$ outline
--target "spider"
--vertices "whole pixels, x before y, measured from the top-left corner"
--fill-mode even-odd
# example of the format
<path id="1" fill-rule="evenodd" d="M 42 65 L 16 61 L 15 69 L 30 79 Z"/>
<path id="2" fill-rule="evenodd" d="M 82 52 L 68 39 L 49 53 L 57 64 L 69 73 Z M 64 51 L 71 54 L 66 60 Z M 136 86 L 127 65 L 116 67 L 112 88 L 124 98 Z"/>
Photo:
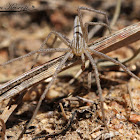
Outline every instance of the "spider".
<path id="1" fill-rule="evenodd" d="M 105 122 L 105 116 L 103 102 L 102 91 L 99 77 L 99 73 L 96 65 L 91 53 L 95 55 L 106 59 L 118 65 L 125 71 L 133 77 L 139 80 L 140 80 L 140 78 L 135 75 L 121 63 L 118 61 L 104 54 L 93 49 L 90 49 L 88 45 L 89 42 L 88 37 L 88 26 L 91 25 L 101 25 L 107 27 L 109 31 L 111 31 L 110 29 L 108 20 L 107 15 L 105 12 L 101 11 L 86 7 L 78 7 L 77 12 L 78 10 L 78 16 L 75 17 L 74 24 L 73 33 L 73 37 L 72 41 L 62 34 L 55 31 L 50 32 L 49 34 L 42 45 L 41 45 L 40 49 L 42 49 L 52 34 L 56 35 L 53 43 L 54 44 L 58 37 L 67 47 L 68 45 L 68 48 L 62 48 L 48 49 L 47 52 L 56 52 L 58 51 L 65 52 L 65 54 L 64 58 L 60 63 L 55 72 L 53 75 L 52 79 L 45 89 L 43 94 L 41 96 L 34 113 L 28 125 L 30 124 L 36 115 L 39 109 L 42 102 L 51 86 L 54 82 L 56 79 L 58 74 L 62 67 L 69 58 L 71 58 L 71 59 L 75 56 L 77 57 L 81 57 L 82 63 L 82 69 L 84 69 L 85 63 L 85 58 L 86 56 L 89 60 L 94 70 L 95 76 L 96 81 L 99 94 L 99 98 L 101 103 L 101 110 L 103 118 L 103 121 L 105 124 L 107 126 Z M 83 25 L 81 10 L 86 10 L 92 12 L 96 12 L 97 14 L 101 14 L 105 16 L 106 22 L 107 23 L 97 22 L 87 22 L 84 24 Z M 39 53 L 36 58 L 37 61 L 37 59 L 39 55 Z"/>
<path id="2" fill-rule="evenodd" d="M 66 61 L 70 58 L 71 59 L 74 57 L 81 58 L 82 62 L 81 68 L 84 70 L 85 64 L 85 59 L 87 58 L 90 62 L 94 71 L 98 90 L 99 94 L 99 98 L 101 106 L 101 110 L 103 118 L 103 121 L 106 127 L 107 127 L 107 125 L 105 119 L 104 106 L 103 102 L 104 102 L 102 95 L 102 90 L 99 77 L 99 73 L 95 62 L 91 54 L 104 58 L 118 65 L 126 72 L 133 77 L 140 81 L 140 78 L 135 75 L 127 68 L 121 63 L 118 61 L 104 54 L 93 49 L 90 49 L 88 43 L 89 43 L 88 36 L 88 26 L 91 25 L 101 25 L 107 27 L 109 31 L 111 31 L 109 25 L 107 14 L 104 12 L 90 8 L 84 7 L 78 7 L 77 12 L 78 10 L 78 16 L 75 17 L 74 24 L 73 33 L 73 37 L 72 41 L 67 38 L 67 37 L 60 33 L 55 31 L 50 32 L 49 34 L 43 43 L 40 48 L 40 52 L 42 52 L 43 48 L 46 44 L 49 38 L 53 35 L 55 35 L 54 41 L 53 41 L 52 45 L 54 44 L 58 37 L 67 47 L 68 45 L 68 48 L 56 48 L 46 49 L 45 52 L 65 52 L 64 58 L 63 59 L 59 64 L 54 73 L 51 80 L 44 91 L 40 98 L 36 108 L 32 117 L 26 128 L 27 128 L 35 117 L 38 111 L 43 100 L 48 92 L 48 91 L 56 79 L 58 74 L 61 70 Z M 98 22 L 87 22 L 84 24 L 83 25 L 81 10 L 86 10 L 92 12 L 96 12 L 97 14 L 101 14 L 105 16 L 106 23 Z M 37 52 L 39 52 L 38 53 L 35 60 L 36 62 L 40 54 L 39 51 L 34 51 L 21 58 L 23 58 L 31 55 Z"/>

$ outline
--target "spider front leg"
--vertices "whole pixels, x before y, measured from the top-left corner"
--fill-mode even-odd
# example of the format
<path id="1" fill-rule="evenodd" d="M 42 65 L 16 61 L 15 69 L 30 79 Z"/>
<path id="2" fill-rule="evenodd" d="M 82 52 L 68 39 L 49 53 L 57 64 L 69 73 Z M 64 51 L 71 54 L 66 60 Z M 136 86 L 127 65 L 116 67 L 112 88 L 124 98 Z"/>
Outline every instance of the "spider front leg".
<path id="1" fill-rule="evenodd" d="M 104 26 L 108 29 L 110 34 L 111 34 L 111 30 L 109 26 L 109 25 L 106 24 L 101 22 L 86 22 L 84 25 L 85 30 L 84 34 L 85 32 L 85 38 L 87 43 L 89 43 L 88 34 L 88 26 L 91 25 L 99 25 Z"/>
<path id="2" fill-rule="evenodd" d="M 43 49 L 43 48 L 48 40 L 52 34 L 55 34 L 55 37 L 53 43 L 50 45 L 54 45 L 55 42 L 57 38 L 58 38 L 68 46 L 70 46 L 70 42 L 71 43 L 69 39 L 68 39 L 63 35 L 57 32 L 53 31 L 49 33 L 49 34 L 41 46 L 39 50 L 36 50 L 29 53 L 25 55 L 21 56 L 17 58 L 15 58 L 6 62 L 2 64 L 0 64 L 0 66 L 4 66 L 19 60 L 21 60 L 27 57 L 29 57 L 37 53 L 37 55 L 35 59 L 34 60 L 34 65 L 33 63 L 32 68 L 34 67 L 35 63 L 36 63 L 38 58 L 40 54 L 40 53 L 47 52 L 45 53 L 52 52 L 67 52 L 71 49 L 69 48 L 55 48 Z"/>
<path id="3" fill-rule="evenodd" d="M 109 28 L 109 21 L 106 12 L 100 11 L 100 10 L 96 10 L 92 8 L 88 8 L 88 7 L 78 7 L 77 11 L 78 10 L 78 17 L 79 17 L 79 20 L 80 22 L 84 38 L 87 41 L 86 37 L 87 38 L 88 34 L 86 30 L 87 30 L 84 26 L 83 21 L 82 21 L 82 14 L 81 14 L 81 10 L 87 10 L 87 11 L 94 12 L 98 14 L 100 14 L 102 15 L 105 16 L 106 23 L 103 23 L 103 24 L 106 24 L 105 26 L 108 26 L 109 30 L 111 29 Z M 104 25 L 103 26 L 104 26 Z"/>
<path id="4" fill-rule="evenodd" d="M 124 65 L 120 62 L 110 57 L 109 56 L 97 51 L 93 49 L 89 49 L 88 47 L 89 52 L 90 51 L 97 56 L 104 58 L 116 64 L 117 65 L 118 65 L 127 73 L 134 78 L 140 81 L 140 78 L 138 77 L 134 74 Z"/>
<path id="5" fill-rule="evenodd" d="M 43 48 L 48 41 L 52 34 L 53 35 L 54 33 L 55 37 L 51 45 L 52 47 L 54 45 L 58 37 L 66 46 L 70 46 L 71 42 L 68 38 L 60 33 L 59 33 L 55 31 L 51 31 L 48 35 L 46 39 L 44 41 L 42 45 L 41 45 L 39 50 Z M 35 63 L 32 65 L 32 69 L 33 68 L 37 61 L 37 59 L 38 59 L 40 54 L 37 54 L 36 58 L 35 58 L 33 63 Z M 59 48 L 57 48 L 58 50 L 59 52 Z M 48 48 L 48 50 L 49 50 L 49 49 Z M 57 51 L 56 50 L 56 52 L 57 52 Z"/>

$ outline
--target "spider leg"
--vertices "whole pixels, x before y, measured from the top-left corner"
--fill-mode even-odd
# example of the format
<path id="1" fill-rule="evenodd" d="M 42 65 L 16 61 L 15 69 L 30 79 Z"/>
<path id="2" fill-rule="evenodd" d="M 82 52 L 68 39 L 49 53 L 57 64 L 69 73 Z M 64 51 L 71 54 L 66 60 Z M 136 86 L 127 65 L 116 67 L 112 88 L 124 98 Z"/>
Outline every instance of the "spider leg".
<path id="1" fill-rule="evenodd" d="M 25 127 L 21 134 L 20 133 L 20 137 L 18 138 L 22 137 L 23 134 L 32 122 L 36 115 L 39 109 L 41 104 L 47 93 L 50 88 L 55 81 L 59 72 L 62 68 L 64 64 L 67 60 L 71 54 L 73 52 L 69 51 L 71 52 L 66 53 L 63 60 L 62 60 L 56 69 L 55 73 L 53 75 L 52 79 L 47 86 L 40 98 L 36 108 L 32 117 L 30 121 Z"/>
<path id="2" fill-rule="evenodd" d="M 87 44 L 89 42 L 88 33 L 88 26 L 91 25 L 101 25 L 106 27 L 109 31 L 110 34 L 111 32 L 111 30 L 109 25 L 105 23 L 99 22 L 86 22 L 84 25 L 85 30 L 84 35 L 85 33 L 85 37 Z M 90 90 L 91 86 L 91 72 L 89 72 L 88 75 L 88 87 Z"/>
<path id="3" fill-rule="evenodd" d="M 88 26 L 91 25 L 98 25 L 105 26 L 109 31 L 109 33 L 111 33 L 111 29 L 109 25 L 105 23 L 99 22 L 86 22 L 84 25 L 85 30 L 84 35 L 85 33 L 85 37 L 87 44 L 89 42 L 88 33 Z M 88 87 L 90 90 L 91 86 L 91 72 L 89 72 L 88 75 Z"/>
<path id="4" fill-rule="evenodd" d="M 39 54 L 44 52 L 48 53 L 49 52 L 67 52 L 71 49 L 67 48 L 50 48 L 48 49 L 41 49 L 33 51 L 25 55 L 21 56 L 17 58 L 12 59 L 2 64 L 0 64 L 0 66 L 4 66 L 19 60 L 21 60 L 27 57 L 29 57 L 37 53 Z"/>
<path id="5" fill-rule="evenodd" d="M 127 73 L 134 78 L 140 81 L 140 78 L 138 77 L 134 74 L 124 65 L 120 62 L 102 53 L 94 50 L 92 49 L 88 49 L 90 48 L 86 49 L 93 52 L 92 53 L 100 57 L 102 57 L 116 64 L 117 65 L 118 65 Z M 133 103 L 131 100 L 132 107 L 133 109 Z M 131 96 L 129 93 L 130 97 L 131 99 Z"/>
<path id="6" fill-rule="evenodd" d="M 4 66 L 13 62 L 18 61 L 16 60 L 21 60 L 27 57 L 29 57 L 37 53 L 38 53 L 34 61 L 34 65 L 33 63 L 32 68 L 34 67 L 35 63 L 36 63 L 40 53 L 43 52 L 43 48 L 48 40 L 52 34 L 55 34 L 55 38 L 52 44 L 53 46 L 55 42 L 57 38 L 58 38 L 68 46 L 70 45 L 71 41 L 63 35 L 57 32 L 53 31 L 49 33 L 49 34 L 41 46 L 39 50 L 33 51 L 23 56 L 21 56 L 17 58 L 15 58 L 6 62 L 2 64 L 0 64 L 0 66 Z M 61 48 L 52 48 L 44 50 L 46 52 L 67 52 L 70 50 L 68 49 L 67 49 L 63 48 L 65 49 Z"/>
<path id="7" fill-rule="evenodd" d="M 84 50 L 86 51 L 84 51 L 92 66 L 94 70 L 95 76 L 96 81 L 99 94 L 99 98 L 101 103 L 101 110 L 103 118 L 103 121 L 108 131 L 109 131 L 108 127 L 105 120 L 104 104 L 103 103 L 104 101 L 102 95 L 102 91 L 100 82 L 98 70 L 96 64 L 94 60 L 88 51 Z"/>
<path id="8" fill-rule="evenodd" d="M 110 29 L 109 25 L 105 24 L 107 23 L 97 22 L 86 22 L 84 25 L 85 29 L 85 33 L 84 31 L 85 35 L 86 39 L 85 37 L 87 44 L 89 42 L 88 35 L 88 26 L 91 25 L 98 25 L 105 26 L 109 31 L 109 33 L 111 33 L 111 29 Z"/>
<path id="9" fill-rule="evenodd" d="M 0 64 L 0 66 L 4 66 L 13 62 L 18 61 L 16 60 L 21 60 L 27 57 L 29 57 L 33 55 L 39 51 L 37 50 L 38 51 L 33 51 L 23 56 L 21 56 L 17 58 L 12 59 L 2 64 Z"/>
<path id="10" fill-rule="evenodd" d="M 134 78 L 140 81 L 140 78 L 138 77 L 134 74 L 124 65 L 120 62 L 102 53 L 95 50 L 91 49 L 88 48 L 88 50 L 92 52 L 94 54 L 98 56 L 106 59 L 116 64 L 117 65 L 118 65 L 127 73 Z"/>
<path id="11" fill-rule="evenodd" d="M 107 15 L 107 13 L 102 11 L 93 9 L 94 8 L 82 7 L 78 7 L 77 11 L 78 9 L 78 14 L 81 26 L 84 37 L 85 40 L 87 41 L 86 37 L 87 39 L 87 30 L 84 26 L 83 24 L 82 17 L 81 10 L 86 10 L 92 12 L 94 12 L 98 14 L 103 14 L 101 15 L 105 16 L 106 24 L 109 28 L 109 22 Z M 104 22 L 104 24 L 105 24 L 105 23 Z M 110 30 L 111 29 L 109 29 L 109 30 Z"/>
<path id="12" fill-rule="evenodd" d="M 58 37 L 66 46 L 70 46 L 71 42 L 67 37 L 60 33 L 55 31 L 51 31 L 46 38 L 40 47 L 40 49 L 44 49 L 43 48 L 48 41 L 52 34 L 53 35 L 54 33 L 55 37 L 52 44 L 50 45 L 53 46 L 57 39 Z M 36 63 L 38 58 L 39 58 L 39 54 L 37 54 L 36 58 L 34 60 L 32 67 L 33 68 Z"/>

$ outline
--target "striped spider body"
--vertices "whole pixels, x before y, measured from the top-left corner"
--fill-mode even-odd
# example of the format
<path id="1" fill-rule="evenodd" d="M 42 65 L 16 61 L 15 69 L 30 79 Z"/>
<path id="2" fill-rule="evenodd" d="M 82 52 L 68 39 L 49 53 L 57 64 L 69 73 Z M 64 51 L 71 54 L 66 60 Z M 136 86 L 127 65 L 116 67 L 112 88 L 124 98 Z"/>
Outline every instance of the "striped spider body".
<path id="1" fill-rule="evenodd" d="M 84 53 L 84 49 L 87 48 L 87 45 L 83 37 L 83 34 L 79 19 L 78 15 L 77 17 L 76 15 L 74 22 L 73 37 L 73 38 L 72 42 L 71 47 L 73 54 L 77 55 L 75 56 L 80 56 Z"/>

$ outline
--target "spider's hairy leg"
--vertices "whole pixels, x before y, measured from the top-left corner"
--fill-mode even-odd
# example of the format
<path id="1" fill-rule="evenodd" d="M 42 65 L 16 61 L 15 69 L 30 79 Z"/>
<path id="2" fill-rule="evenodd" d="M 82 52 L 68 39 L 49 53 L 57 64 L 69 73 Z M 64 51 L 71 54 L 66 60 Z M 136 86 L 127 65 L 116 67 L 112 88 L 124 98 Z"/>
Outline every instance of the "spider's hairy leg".
<path id="1" fill-rule="evenodd" d="M 138 77 L 134 74 L 124 65 L 120 62 L 104 54 L 93 49 L 89 49 L 88 47 L 89 52 L 90 51 L 97 56 L 104 58 L 116 64 L 117 65 L 118 65 L 127 73 L 134 78 L 140 81 L 140 78 Z"/>
<path id="2" fill-rule="evenodd" d="M 37 61 L 38 58 L 40 53 L 44 52 L 43 51 L 48 53 L 49 52 L 68 52 L 69 50 L 70 49 L 62 48 L 54 48 L 46 49 L 42 49 L 52 34 L 55 34 L 55 37 L 53 42 L 52 44 L 53 46 L 55 42 L 57 38 L 58 38 L 68 46 L 70 44 L 70 40 L 68 39 L 63 35 L 54 31 L 52 31 L 52 33 L 51 31 L 45 40 L 42 45 L 41 45 L 39 50 L 33 51 L 23 56 L 21 56 L 17 58 L 12 59 L 2 64 L 0 64 L 0 66 L 4 66 L 19 60 L 21 60 L 27 57 L 29 57 L 37 53 L 38 53 L 34 61 L 34 63 L 32 67 L 34 66 Z"/>
<path id="3" fill-rule="evenodd" d="M 23 56 L 18 57 L 10 60 L 4 63 L 0 64 L 0 66 L 4 66 L 19 60 L 21 60 L 27 57 L 29 57 L 33 55 L 39 51 L 37 50 L 38 51 L 33 51 Z"/>
<path id="4" fill-rule="evenodd" d="M 17 58 L 12 59 L 2 64 L 0 64 L 0 66 L 4 66 L 16 61 L 21 60 L 27 57 L 29 57 L 37 53 L 38 53 L 35 59 L 34 60 L 32 67 L 33 68 L 35 64 L 36 63 L 38 58 L 40 54 L 41 53 L 43 52 L 43 48 L 52 34 L 56 35 L 55 36 L 55 37 L 51 45 L 51 46 L 55 44 L 53 43 L 55 43 L 57 38 L 58 38 L 68 46 L 70 46 L 71 42 L 68 38 L 65 37 L 67 36 L 65 36 L 60 33 L 53 31 L 52 32 L 51 31 L 45 40 L 42 45 L 41 45 L 39 50 L 33 51 L 23 56 L 21 56 Z M 52 48 L 44 50 L 44 52 L 68 52 L 69 50 L 70 49 L 65 50 L 67 49 L 59 48 Z"/>
<path id="5" fill-rule="evenodd" d="M 104 26 L 108 29 L 110 34 L 111 34 L 111 29 L 109 25 L 105 23 L 99 22 L 86 22 L 84 25 L 85 31 L 86 32 L 84 32 L 87 44 L 88 44 L 89 40 L 88 35 L 88 26 L 91 25 L 99 25 Z M 91 87 L 91 72 L 89 72 L 88 75 L 88 89 L 92 88 Z"/>
<path id="6" fill-rule="evenodd" d="M 70 52 L 66 53 L 63 60 L 62 60 L 56 69 L 55 73 L 53 75 L 52 79 L 47 86 L 40 98 L 36 108 L 32 117 L 29 123 L 27 124 L 22 132 L 22 133 L 19 138 L 23 136 L 22 135 L 26 130 L 32 122 L 36 115 L 39 109 L 41 104 L 47 93 L 50 88 L 55 81 L 57 77 L 58 73 L 59 73 L 63 66 L 70 56 L 72 52 L 71 50 Z"/>
<path id="7" fill-rule="evenodd" d="M 49 49 L 41 49 L 33 51 L 25 55 L 12 59 L 4 63 L 0 64 L 0 66 L 5 66 L 16 61 L 19 61 L 23 59 L 31 56 L 37 53 L 39 54 L 45 52 L 47 53 L 52 52 L 67 52 L 71 49 L 67 48 L 51 48 Z"/>
<path id="8" fill-rule="evenodd" d="M 87 38 L 86 40 L 88 34 L 87 33 L 86 29 L 87 31 L 86 27 L 84 27 L 82 19 L 82 16 L 81 11 L 84 10 L 97 13 L 97 14 L 101 14 L 106 17 L 105 18 L 106 23 L 103 24 L 107 24 L 105 25 L 109 27 L 109 31 L 110 30 L 108 17 L 106 12 L 100 11 L 101 10 L 96 10 L 92 8 L 84 7 L 78 7 L 78 8 L 77 11 L 78 9 L 78 14 L 81 26 L 84 37 L 84 38 L 87 42 Z"/>
<path id="9" fill-rule="evenodd" d="M 92 50 L 92 53 L 96 55 L 97 56 L 104 58 L 116 64 L 117 65 L 118 65 L 127 73 L 134 78 L 140 81 L 140 78 L 138 77 L 134 74 L 124 65 L 120 62 L 104 54 L 93 49 L 91 49 L 87 48 L 87 50 L 91 52 Z M 131 102 L 132 106 L 133 108 L 133 102 Z M 131 99 L 131 94 L 130 97 Z M 138 112 L 138 114 L 139 114 L 139 113 Z"/>
<path id="10" fill-rule="evenodd" d="M 107 13 L 102 11 L 91 8 L 87 7 L 81 7 L 83 6 L 79 7 L 78 8 L 78 15 L 80 15 L 79 17 L 81 17 L 81 11 L 81 10 L 85 10 L 99 14 L 103 14 L 101 15 L 105 16 L 105 18 L 107 25 L 109 25 L 109 21 L 108 18 Z"/>
<path id="11" fill-rule="evenodd" d="M 60 33 L 55 31 L 51 31 L 46 38 L 40 47 L 41 50 L 46 44 L 51 36 L 51 35 L 55 35 L 55 37 L 51 45 L 52 47 L 54 45 L 58 37 L 66 46 L 70 46 L 71 42 L 67 37 Z M 36 63 L 38 58 L 39 58 L 39 54 L 37 54 L 36 58 L 34 60 L 32 67 L 33 68 Z"/>
<path id="12" fill-rule="evenodd" d="M 108 29 L 110 34 L 111 34 L 111 29 L 109 25 L 105 23 L 99 22 L 86 22 L 84 25 L 85 31 L 86 32 L 84 32 L 87 44 L 88 44 L 89 40 L 88 35 L 88 26 L 91 25 L 99 25 L 104 26 Z M 88 75 L 88 89 L 92 88 L 91 87 L 91 72 L 89 72 Z"/>
<path id="13" fill-rule="evenodd" d="M 85 32 L 86 42 L 88 43 L 89 42 L 88 35 L 88 26 L 91 25 L 99 25 L 104 26 L 108 29 L 110 34 L 111 34 L 111 30 L 110 26 L 105 23 L 99 22 L 87 22 L 84 24 Z"/>
<path id="14" fill-rule="evenodd" d="M 108 127 L 105 120 L 104 104 L 103 103 L 104 101 L 102 95 L 102 91 L 100 82 L 98 70 L 96 64 L 94 60 L 88 51 L 84 50 L 86 51 L 84 51 L 92 66 L 94 70 L 95 76 L 96 81 L 99 94 L 99 98 L 101 103 L 101 109 L 103 120 L 104 123 L 108 131 L 109 131 Z"/>

